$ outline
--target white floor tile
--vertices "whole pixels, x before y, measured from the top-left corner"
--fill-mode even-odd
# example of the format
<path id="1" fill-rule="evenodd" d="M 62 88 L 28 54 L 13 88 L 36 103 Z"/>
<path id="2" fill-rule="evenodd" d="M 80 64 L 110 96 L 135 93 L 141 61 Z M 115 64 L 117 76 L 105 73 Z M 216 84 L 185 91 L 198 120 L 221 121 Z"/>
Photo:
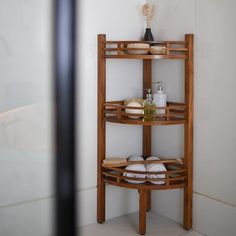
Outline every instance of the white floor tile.
<path id="1" fill-rule="evenodd" d="M 131 214 L 112 219 L 107 221 L 103 224 L 94 224 L 79 228 L 79 236 L 89 236 L 93 235 L 100 236 L 108 235 L 115 236 L 134 236 L 138 235 L 138 213 L 133 213 Z M 176 223 L 158 215 L 151 213 L 147 213 L 147 228 L 146 235 L 149 236 L 183 236 L 181 235 L 188 236 L 201 236 L 200 234 L 193 232 L 188 232 L 182 228 L 182 226 Z"/>

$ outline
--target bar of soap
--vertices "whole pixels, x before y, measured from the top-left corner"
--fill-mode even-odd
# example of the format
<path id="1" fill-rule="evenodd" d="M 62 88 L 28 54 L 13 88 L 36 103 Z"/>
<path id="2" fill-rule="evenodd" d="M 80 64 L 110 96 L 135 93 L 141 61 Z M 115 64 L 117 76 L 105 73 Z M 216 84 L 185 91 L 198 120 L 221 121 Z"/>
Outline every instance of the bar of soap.
<path id="1" fill-rule="evenodd" d="M 127 159 L 125 158 L 111 157 L 112 158 L 107 158 L 103 160 L 103 164 L 108 165 L 114 165 L 123 164 L 127 163 Z"/>
<path id="2" fill-rule="evenodd" d="M 135 114 L 143 114 L 143 109 L 139 109 L 129 108 L 131 109 L 126 108 L 125 111 L 126 113 Z M 140 103 L 136 102 L 131 102 L 127 104 L 127 107 L 140 107 L 140 108 L 142 107 Z M 137 119 L 141 117 L 139 116 L 129 116 L 129 118 Z"/>

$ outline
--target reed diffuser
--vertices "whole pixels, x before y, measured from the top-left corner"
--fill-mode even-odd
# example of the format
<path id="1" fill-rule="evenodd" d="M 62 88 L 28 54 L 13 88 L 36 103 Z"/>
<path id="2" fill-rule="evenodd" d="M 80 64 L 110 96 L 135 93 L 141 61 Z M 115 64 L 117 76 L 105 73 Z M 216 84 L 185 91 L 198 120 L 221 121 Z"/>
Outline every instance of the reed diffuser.
<path id="1" fill-rule="evenodd" d="M 144 3 L 142 10 L 143 14 L 145 17 L 146 22 L 146 26 L 144 38 L 144 41 L 154 41 L 154 40 L 151 30 L 151 22 L 154 14 L 155 6 L 151 4 L 146 3 L 145 5 Z"/>

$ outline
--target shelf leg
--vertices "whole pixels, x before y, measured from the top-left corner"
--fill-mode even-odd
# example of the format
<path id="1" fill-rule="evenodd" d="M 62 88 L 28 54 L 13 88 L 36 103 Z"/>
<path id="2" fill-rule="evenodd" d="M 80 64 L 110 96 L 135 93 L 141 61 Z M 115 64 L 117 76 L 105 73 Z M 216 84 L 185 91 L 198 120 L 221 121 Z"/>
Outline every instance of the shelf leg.
<path id="1" fill-rule="evenodd" d="M 143 60 L 143 89 L 151 88 L 152 86 L 152 60 Z M 152 130 L 151 126 L 144 126 L 143 129 L 143 156 L 147 157 L 150 156 L 151 156 L 151 147 L 152 141 L 151 143 Z M 148 191 L 146 192 L 147 196 L 146 211 L 149 211 L 151 208 L 151 191 Z M 143 98 L 146 98 L 146 91 L 143 91 Z"/>
<path id="2" fill-rule="evenodd" d="M 97 222 L 101 224 L 105 222 L 105 184 L 103 183 L 104 184 L 99 184 L 97 188 Z"/>
<path id="3" fill-rule="evenodd" d="M 106 36 L 104 35 L 98 35 L 98 124 L 97 129 L 98 127 L 97 138 L 97 145 L 98 149 L 97 156 L 97 208 L 97 219 L 98 223 L 103 223 L 105 220 L 105 183 L 104 183 L 102 171 L 103 171 L 102 167 L 102 163 L 106 155 L 106 139 L 105 137 L 106 133 L 106 129 L 104 113 L 104 104 L 106 100 L 106 62 L 104 53 L 104 49 L 106 40 Z"/>
<path id="4" fill-rule="evenodd" d="M 139 190 L 139 233 L 140 235 L 144 235 L 146 232 L 146 212 L 147 206 L 146 208 L 147 202 L 147 192 L 144 190 Z"/>
<path id="5" fill-rule="evenodd" d="M 190 230 L 192 227 L 192 192 L 191 188 L 187 186 L 186 188 L 185 186 L 184 193 L 184 221 L 183 226 L 186 230 Z"/>
<path id="6" fill-rule="evenodd" d="M 192 188 L 193 176 L 193 103 L 193 98 L 194 70 L 193 66 L 194 64 L 193 39 L 194 41 L 193 35 L 185 35 L 185 39 L 188 50 L 187 54 L 187 58 L 185 61 L 185 102 L 187 106 L 188 117 L 187 122 L 185 125 L 185 153 L 184 162 L 187 169 L 187 184 L 184 190 L 184 217 L 183 224 L 184 228 L 188 230 L 192 228 L 192 192 L 193 186 Z"/>
<path id="7" fill-rule="evenodd" d="M 146 207 L 146 208 L 147 213 L 150 209 L 151 211 L 151 191 L 149 190 L 147 190 L 146 195 L 147 195 L 146 200 L 147 198 Z"/>

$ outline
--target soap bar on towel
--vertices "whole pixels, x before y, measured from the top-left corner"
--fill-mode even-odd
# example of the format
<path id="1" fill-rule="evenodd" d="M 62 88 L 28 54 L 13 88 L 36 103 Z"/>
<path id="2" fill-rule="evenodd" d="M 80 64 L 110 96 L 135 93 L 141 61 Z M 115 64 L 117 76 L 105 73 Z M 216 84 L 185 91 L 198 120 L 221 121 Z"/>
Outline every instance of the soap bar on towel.
<path id="1" fill-rule="evenodd" d="M 165 164 L 159 163 L 160 164 L 156 164 L 152 163 L 154 164 L 146 164 L 146 167 L 147 171 L 154 172 L 166 171 L 166 169 L 164 165 Z M 165 178 L 165 174 L 147 174 L 147 178 L 151 179 L 152 178 Z M 151 183 L 156 184 L 165 184 L 165 181 L 153 181 L 149 180 Z M 146 159 L 147 160 L 160 160 L 160 158 L 153 156 Z"/>
<path id="2" fill-rule="evenodd" d="M 145 172 L 146 170 L 145 165 L 143 164 L 132 164 L 130 165 L 129 165 L 124 169 L 129 170 Z M 139 173 L 130 173 L 124 172 L 123 175 L 124 176 L 136 178 L 146 178 L 146 174 L 144 173 L 145 174 Z M 133 156 L 129 157 L 128 161 L 143 161 L 144 159 L 140 156 Z M 136 180 L 132 180 L 126 179 L 127 183 L 128 182 L 136 184 L 143 183 L 146 181 Z"/>

